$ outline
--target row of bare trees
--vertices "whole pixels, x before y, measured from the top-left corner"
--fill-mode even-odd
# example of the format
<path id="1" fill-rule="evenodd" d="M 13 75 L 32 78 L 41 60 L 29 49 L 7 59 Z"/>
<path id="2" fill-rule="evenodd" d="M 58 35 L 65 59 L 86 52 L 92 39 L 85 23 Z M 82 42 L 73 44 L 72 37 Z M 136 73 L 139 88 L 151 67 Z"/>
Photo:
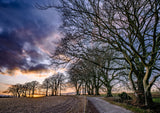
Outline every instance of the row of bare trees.
<path id="1" fill-rule="evenodd" d="M 13 94 L 13 96 L 18 97 L 22 97 L 20 96 L 26 97 L 27 95 L 27 91 L 30 98 L 31 94 L 33 98 L 35 90 L 38 86 L 39 84 L 39 82 L 35 81 L 31 81 L 33 82 L 28 82 L 24 84 L 20 84 L 12 85 L 12 86 L 8 88 L 8 92 Z"/>
<path id="2" fill-rule="evenodd" d="M 118 69 L 119 65 L 114 63 L 117 61 L 113 60 L 114 58 L 117 54 L 116 52 L 112 50 L 107 48 L 106 50 L 104 47 L 102 51 L 100 48 L 95 48 L 95 47 L 91 49 L 88 49 L 87 55 L 88 55 L 89 60 L 93 61 L 91 62 L 89 61 L 87 60 L 79 59 L 75 62 L 77 63 L 72 64 L 69 70 L 70 80 L 70 81 L 74 86 L 78 95 L 79 95 L 79 91 L 82 85 L 84 88 L 84 94 L 93 95 L 97 95 L 101 94 L 99 92 L 102 87 L 106 89 L 107 89 L 107 97 L 113 96 L 112 95 L 112 88 L 119 83 L 124 83 L 126 79 L 123 76 L 127 74 L 124 72 L 128 70 L 123 71 L 125 70 L 118 71 L 120 70 L 115 70 L 103 68 L 104 67 L 111 68 L 115 65 L 116 65 Z M 102 66 L 99 66 L 93 63 L 92 62 L 99 63 Z M 104 52 L 105 49 L 106 54 L 102 53 Z"/>
<path id="3" fill-rule="evenodd" d="M 61 88 L 63 88 L 64 90 L 64 84 L 62 84 L 64 80 L 64 75 L 62 73 L 59 73 L 55 74 L 45 79 L 41 85 L 40 83 L 36 81 L 28 82 L 24 84 L 19 84 L 13 85 L 8 88 L 8 93 L 12 93 L 12 95 L 19 98 L 20 97 L 34 97 L 35 91 L 38 89 L 45 89 L 46 91 L 46 96 L 48 96 L 48 92 L 50 88 L 52 92 L 51 96 L 52 94 L 52 96 L 56 95 L 54 96 L 58 95 L 58 88 L 60 88 L 59 90 L 60 92 L 60 96 L 61 94 Z"/>
<path id="4" fill-rule="evenodd" d="M 64 80 L 64 75 L 62 73 L 58 73 L 55 75 L 53 75 L 47 78 L 43 81 L 42 88 L 46 89 L 46 96 L 48 96 L 48 92 L 50 88 L 52 93 L 51 92 L 51 96 L 55 96 L 58 95 L 58 87 L 60 92 L 59 91 L 59 95 L 61 95 L 61 89 L 65 87 L 64 86 L 63 82 L 65 79 Z"/>
<path id="5" fill-rule="evenodd" d="M 111 75 L 116 75 L 112 73 L 119 71 L 126 70 L 124 75 L 125 77 L 127 73 L 127 77 L 131 84 L 136 96 L 138 104 L 144 104 L 147 106 L 152 104 L 154 102 L 152 100 L 151 89 L 156 80 L 160 77 L 160 27 L 160 0 L 59 0 L 59 5 L 49 4 L 38 8 L 45 9 L 53 7 L 59 10 L 63 17 L 63 23 L 62 28 L 65 37 L 62 41 L 61 47 L 58 47 L 57 51 L 55 55 L 59 56 L 63 54 L 66 57 L 59 57 L 62 61 L 58 61 L 62 63 L 69 62 L 74 62 L 80 59 L 86 60 L 93 63 L 102 68 L 107 72 L 107 70 L 112 70 Z M 89 54 L 87 50 L 95 44 L 100 45 L 104 45 L 104 47 L 108 47 L 112 50 L 116 51 L 119 55 L 113 58 L 117 61 L 115 61 L 118 65 L 118 67 L 115 65 L 111 67 L 107 67 L 96 60 L 90 59 Z M 103 51 L 104 55 L 102 55 L 104 58 L 107 51 Z"/>

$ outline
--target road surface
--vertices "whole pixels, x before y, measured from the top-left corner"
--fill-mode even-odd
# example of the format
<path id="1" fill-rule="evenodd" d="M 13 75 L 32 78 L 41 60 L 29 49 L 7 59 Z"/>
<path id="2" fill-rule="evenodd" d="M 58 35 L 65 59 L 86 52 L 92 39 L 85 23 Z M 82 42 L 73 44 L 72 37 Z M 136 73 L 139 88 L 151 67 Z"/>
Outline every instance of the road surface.
<path id="1" fill-rule="evenodd" d="M 125 108 L 120 107 L 115 105 L 113 105 L 108 102 L 106 102 L 106 101 L 101 99 L 97 97 L 87 97 L 87 98 L 95 107 L 99 113 L 134 113 L 130 111 L 125 109 Z"/>

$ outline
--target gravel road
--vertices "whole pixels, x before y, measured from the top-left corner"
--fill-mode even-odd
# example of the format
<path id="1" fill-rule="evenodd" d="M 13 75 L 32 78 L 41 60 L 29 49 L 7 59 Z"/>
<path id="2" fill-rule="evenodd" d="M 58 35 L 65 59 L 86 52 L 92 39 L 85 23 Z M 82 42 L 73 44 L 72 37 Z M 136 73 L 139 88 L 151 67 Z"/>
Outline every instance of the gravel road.
<path id="1" fill-rule="evenodd" d="M 134 113 L 130 111 L 118 106 L 110 104 L 111 103 L 107 102 L 106 101 L 101 99 L 97 97 L 87 97 L 87 98 L 91 103 L 92 101 L 92 103 L 96 108 L 99 112 L 100 113 Z"/>

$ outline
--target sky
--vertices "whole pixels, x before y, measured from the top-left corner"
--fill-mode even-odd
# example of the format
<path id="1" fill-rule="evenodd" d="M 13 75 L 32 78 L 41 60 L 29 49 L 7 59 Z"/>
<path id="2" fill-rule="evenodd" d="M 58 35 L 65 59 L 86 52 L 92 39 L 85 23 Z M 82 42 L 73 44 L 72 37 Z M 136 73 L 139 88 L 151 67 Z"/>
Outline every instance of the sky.
<path id="1" fill-rule="evenodd" d="M 35 3 L 42 4 L 48 0 L 0 0 L 0 94 L 9 87 L 8 86 L 18 83 L 23 83 L 34 80 L 41 82 L 47 77 L 54 74 L 56 69 L 55 69 L 50 66 L 51 62 L 50 56 L 52 56 L 56 47 L 62 36 L 59 32 L 58 29 L 62 22 L 61 21 L 60 14 L 53 8 L 45 10 L 41 10 L 36 7 Z M 59 71 L 64 71 L 64 69 L 59 69 Z"/>

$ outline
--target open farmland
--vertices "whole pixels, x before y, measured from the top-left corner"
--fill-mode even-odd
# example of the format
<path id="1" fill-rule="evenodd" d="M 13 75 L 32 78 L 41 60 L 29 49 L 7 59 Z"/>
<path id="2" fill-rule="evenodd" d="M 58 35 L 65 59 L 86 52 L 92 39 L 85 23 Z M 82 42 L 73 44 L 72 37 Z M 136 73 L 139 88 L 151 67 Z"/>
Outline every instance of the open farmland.
<path id="1" fill-rule="evenodd" d="M 35 98 L 0 98 L 0 113 L 19 113 L 75 113 L 80 112 L 82 113 L 85 108 L 85 104 L 84 104 L 86 101 L 84 97 L 68 96 L 55 96 L 51 97 Z"/>

